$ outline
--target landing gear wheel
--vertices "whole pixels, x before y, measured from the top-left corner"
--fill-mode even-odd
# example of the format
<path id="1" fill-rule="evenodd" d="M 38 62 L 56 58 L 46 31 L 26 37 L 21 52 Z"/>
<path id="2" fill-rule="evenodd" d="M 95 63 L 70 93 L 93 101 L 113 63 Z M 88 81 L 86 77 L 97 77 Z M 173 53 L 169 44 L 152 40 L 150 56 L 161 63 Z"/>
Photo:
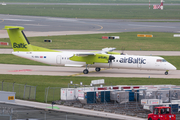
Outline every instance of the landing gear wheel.
<path id="1" fill-rule="evenodd" d="M 87 69 L 83 70 L 84 75 L 85 74 L 88 74 L 89 73 L 88 69 Z"/>
<path id="2" fill-rule="evenodd" d="M 97 72 L 99 72 L 101 69 L 102 68 L 96 67 L 95 70 Z"/>
<path id="3" fill-rule="evenodd" d="M 168 72 L 166 70 L 165 75 L 168 75 Z"/>

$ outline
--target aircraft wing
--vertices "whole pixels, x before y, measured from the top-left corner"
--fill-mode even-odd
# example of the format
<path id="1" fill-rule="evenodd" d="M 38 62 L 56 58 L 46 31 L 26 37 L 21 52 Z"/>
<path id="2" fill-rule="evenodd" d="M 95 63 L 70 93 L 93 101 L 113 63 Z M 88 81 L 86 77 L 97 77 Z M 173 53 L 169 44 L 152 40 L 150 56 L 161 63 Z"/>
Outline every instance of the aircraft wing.
<path id="1" fill-rule="evenodd" d="M 113 54 L 118 54 L 116 53 L 110 52 L 112 51 L 116 48 L 105 48 L 103 49 L 101 50 L 103 51 L 96 52 L 92 52 L 78 53 L 74 54 L 71 58 L 70 56 L 70 60 L 74 61 L 85 62 L 86 62 L 86 64 L 102 63 L 108 63 L 115 59 L 115 57 L 111 55 L 109 55 L 110 53 Z"/>
<path id="2" fill-rule="evenodd" d="M 90 52 L 86 53 L 80 53 L 74 54 L 77 56 L 84 56 L 95 55 L 95 53 L 91 53 Z"/>
<path id="3" fill-rule="evenodd" d="M 107 53 L 111 52 L 117 48 L 103 48 L 102 51 L 94 52 L 78 53 L 74 55 L 77 56 L 90 56 L 88 55 L 93 56 L 97 54 L 109 54 Z"/>
<path id="4" fill-rule="evenodd" d="M 105 52 L 111 52 L 117 48 L 103 48 L 102 51 Z"/>

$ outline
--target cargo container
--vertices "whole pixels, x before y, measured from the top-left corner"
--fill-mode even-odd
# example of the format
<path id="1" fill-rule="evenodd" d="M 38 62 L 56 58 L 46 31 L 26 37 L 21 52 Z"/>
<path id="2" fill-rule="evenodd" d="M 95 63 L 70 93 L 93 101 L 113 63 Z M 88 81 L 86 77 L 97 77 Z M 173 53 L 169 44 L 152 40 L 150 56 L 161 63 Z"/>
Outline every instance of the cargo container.
<path id="1" fill-rule="evenodd" d="M 76 95 L 75 95 L 77 99 L 78 97 L 79 92 L 88 91 L 95 91 L 96 88 L 94 87 L 80 87 L 76 88 Z"/>
<path id="2" fill-rule="evenodd" d="M 147 91 L 143 91 L 144 98 L 147 99 L 156 99 L 156 92 L 158 91 L 149 90 L 145 90 Z"/>
<path id="3" fill-rule="evenodd" d="M 110 91 L 96 91 L 96 95 L 99 95 L 95 97 L 97 97 L 97 101 L 102 103 L 106 102 L 110 102 Z"/>
<path id="4" fill-rule="evenodd" d="M 76 88 L 61 88 L 61 100 L 76 100 Z"/>
<path id="5" fill-rule="evenodd" d="M 180 88 L 179 90 L 177 89 L 172 89 L 174 90 L 170 90 L 170 100 L 180 100 Z"/>
<path id="6" fill-rule="evenodd" d="M 86 92 L 79 92 L 78 97 L 79 101 L 84 104 L 87 104 L 96 103 L 96 92 L 95 91 L 91 92 L 93 91 L 88 91 Z"/>
<path id="7" fill-rule="evenodd" d="M 0 101 L 5 102 L 15 102 L 15 94 L 17 93 L 13 92 L 0 91 Z"/>
<path id="8" fill-rule="evenodd" d="M 127 91 L 118 91 L 116 95 L 117 95 L 116 100 L 117 98 L 117 102 L 121 103 L 120 104 L 124 103 L 129 102 L 129 92 Z"/>
<path id="9" fill-rule="evenodd" d="M 178 111 L 180 111 L 180 100 L 171 100 L 171 103 L 174 104 L 178 104 L 179 106 Z"/>
<path id="10" fill-rule="evenodd" d="M 158 90 L 156 93 L 156 99 L 160 99 L 163 100 L 163 103 L 169 103 L 170 102 L 169 97 L 169 90 Z"/>

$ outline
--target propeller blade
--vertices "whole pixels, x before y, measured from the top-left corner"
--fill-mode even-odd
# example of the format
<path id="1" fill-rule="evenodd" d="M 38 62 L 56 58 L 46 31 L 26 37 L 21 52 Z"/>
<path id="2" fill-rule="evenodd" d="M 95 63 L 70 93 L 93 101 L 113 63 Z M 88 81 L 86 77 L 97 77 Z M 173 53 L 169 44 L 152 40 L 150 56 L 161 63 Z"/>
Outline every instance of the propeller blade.
<path id="1" fill-rule="evenodd" d="M 112 59 L 113 60 L 116 58 L 114 56 L 110 55 L 109 58 L 108 64 L 109 62 L 109 68 L 112 63 Z"/>

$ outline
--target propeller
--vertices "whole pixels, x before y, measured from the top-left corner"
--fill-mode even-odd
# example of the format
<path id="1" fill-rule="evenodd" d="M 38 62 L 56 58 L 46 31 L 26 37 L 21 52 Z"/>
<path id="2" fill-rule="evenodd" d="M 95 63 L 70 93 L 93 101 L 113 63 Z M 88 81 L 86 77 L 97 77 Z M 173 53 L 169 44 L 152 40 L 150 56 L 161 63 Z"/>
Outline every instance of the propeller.
<path id="1" fill-rule="evenodd" d="M 112 59 L 113 60 L 116 58 L 114 56 L 110 55 L 109 58 L 108 62 L 109 64 L 109 68 L 112 63 Z"/>

